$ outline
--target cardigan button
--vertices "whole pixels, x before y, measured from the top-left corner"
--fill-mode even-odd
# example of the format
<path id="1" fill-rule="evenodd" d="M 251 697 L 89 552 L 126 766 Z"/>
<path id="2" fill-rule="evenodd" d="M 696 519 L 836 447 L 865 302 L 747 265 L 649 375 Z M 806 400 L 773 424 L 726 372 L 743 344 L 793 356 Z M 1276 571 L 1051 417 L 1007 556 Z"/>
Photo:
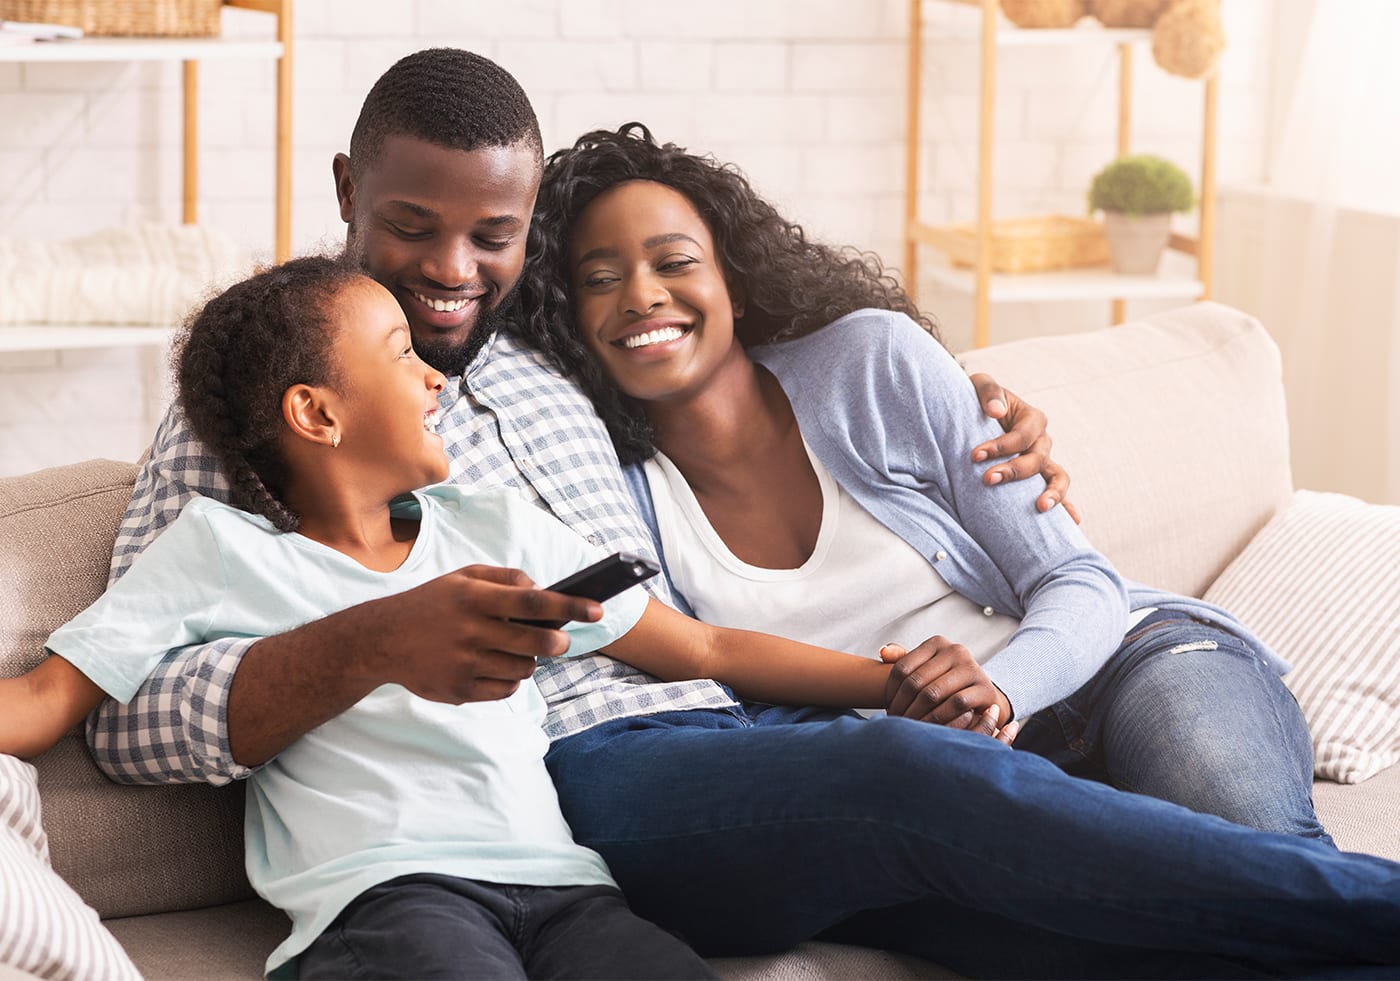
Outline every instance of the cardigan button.
<path id="1" fill-rule="evenodd" d="M 935 561 L 942 561 L 947 558 L 947 554 L 945 550 L 940 550 L 935 553 L 934 557 Z"/>
<path id="2" fill-rule="evenodd" d="M 995 612 L 992 606 L 985 606 L 982 611 L 984 615 L 990 617 L 994 615 Z"/>

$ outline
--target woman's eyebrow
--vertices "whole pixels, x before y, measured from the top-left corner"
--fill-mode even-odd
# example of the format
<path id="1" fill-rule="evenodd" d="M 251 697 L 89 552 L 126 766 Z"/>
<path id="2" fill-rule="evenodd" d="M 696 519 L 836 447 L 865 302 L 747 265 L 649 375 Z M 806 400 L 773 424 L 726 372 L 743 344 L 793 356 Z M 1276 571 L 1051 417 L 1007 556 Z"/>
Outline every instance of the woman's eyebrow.
<path id="1" fill-rule="evenodd" d="M 690 242 L 698 248 L 701 244 L 690 235 L 680 232 L 670 232 L 649 237 L 642 242 L 643 248 L 650 249 L 680 241 Z M 576 267 L 594 259 L 605 258 L 616 258 L 619 254 L 617 249 L 609 247 L 601 247 L 590 250 L 577 260 Z"/>

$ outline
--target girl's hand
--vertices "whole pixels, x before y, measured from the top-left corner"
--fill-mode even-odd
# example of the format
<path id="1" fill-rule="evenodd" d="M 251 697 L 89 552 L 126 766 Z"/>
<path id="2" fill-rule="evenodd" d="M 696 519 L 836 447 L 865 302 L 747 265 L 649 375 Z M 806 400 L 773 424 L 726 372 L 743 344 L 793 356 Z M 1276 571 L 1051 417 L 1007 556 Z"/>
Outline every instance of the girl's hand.
<path id="1" fill-rule="evenodd" d="M 1020 725 L 1013 720 L 999 729 L 998 721 L 1011 716 L 1011 706 L 1005 696 L 989 678 L 967 649 L 936 635 L 909 652 L 897 644 L 888 644 L 880 649 L 881 660 L 892 664 L 885 695 L 887 714 L 981 732 L 1010 745 Z"/>
<path id="2" fill-rule="evenodd" d="M 983 476 L 984 483 L 989 485 L 1028 478 L 1038 473 L 1044 477 L 1048 487 L 1037 500 L 1037 508 L 1044 513 L 1062 502 L 1076 524 L 1081 520 L 1077 508 L 1066 499 L 1070 479 L 1068 473 L 1050 458 L 1052 441 L 1047 431 L 1046 414 L 1000 386 L 989 374 L 975 373 L 970 376 L 985 414 L 999 422 L 1007 435 L 978 445 L 972 449 L 972 461 L 979 462 L 1004 457 L 1012 457 L 1005 464 L 989 469 Z"/>

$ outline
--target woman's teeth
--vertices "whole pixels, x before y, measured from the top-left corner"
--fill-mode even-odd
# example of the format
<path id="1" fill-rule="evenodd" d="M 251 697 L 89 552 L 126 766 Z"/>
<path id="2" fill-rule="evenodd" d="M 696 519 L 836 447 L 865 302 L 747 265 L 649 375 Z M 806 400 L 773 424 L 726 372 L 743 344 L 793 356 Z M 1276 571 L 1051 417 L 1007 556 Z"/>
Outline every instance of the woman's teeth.
<path id="1" fill-rule="evenodd" d="M 628 349 L 635 349 L 675 340 L 684 336 L 686 332 L 682 328 L 671 326 L 652 330 L 644 333 L 627 337 L 621 341 L 622 346 Z"/>
<path id="2" fill-rule="evenodd" d="M 414 292 L 413 296 L 422 303 L 437 312 L 455 312 L 464 308 L 471 300 L 467 298 L 452 300 L 445 300 L 433 298 Z"/>

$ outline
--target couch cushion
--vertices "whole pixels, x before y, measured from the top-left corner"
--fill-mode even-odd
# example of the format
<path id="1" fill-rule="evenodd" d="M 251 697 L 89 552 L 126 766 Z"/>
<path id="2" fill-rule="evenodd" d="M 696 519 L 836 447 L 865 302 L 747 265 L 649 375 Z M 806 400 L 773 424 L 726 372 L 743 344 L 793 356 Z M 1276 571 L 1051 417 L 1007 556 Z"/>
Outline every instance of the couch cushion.
<path id="1" fill-rule="evenodd" d="M 76 730 L 36 760 L 54 868 L 103 916 L 135 914 L 222 903 L 251 895 L 242 865 L 242 787 L 125 787 L 109 782 L 91 761 L 81 732 Z M 0 673 L 14 676 L 38 662 L 47 635 L 91 603 L 104 590 L 115 530 L 129 500 L 136 469 L 130 464 L 98 460 L 0 480 Z"/>
<path id="2" fill-rule="evenodd" d="M 47 845 L 41 823 L 41 808 L 35 768 L 11 756 L 0 754 L 0 974 L 6 967 L 53 979 L 116 979 L 134 981 L 139 975 L 125 953 L 98 921 L 98 915 L 49 867 Z"/>
<path id="3" fill-rule="evenodd" d="M 260 979 L 266 957 L 291 928 L 285 915 L 258 900 L 212 908 L 111 920 L 106 923 L 148 981 L 195 978 Z M 710 959 L 709 963 L 720 978 L 729 981 L 756 981 L 840 978 L 939 979 L 960 977 L 918 958 L 871 949 L 812 941 L 784 954 Z"/>
<path id="4" fill-rule="evenodd" d="M 1197 597 L 1289 497 L 1292 489 L 1279 351 L 1255 319 L 1220 304 L 1200 303 L 1126 325 L 1081 334 L 1029 339 L 964 353 L 959 359 L 969 371 L 985 371 L 1048 414 L 1055 455 L 1074 479 L 1069 496 L 1082 510 L 1086 535 L 1129 578 Z"/>
<path id="5" fill-rule="evenodd" d="M 1294 666 L 1285 679 L 1307 717 L 1314 745 L 1317 776 L 1352 784 L 1400 761 L 1400 507 L 1369 504 L 1347 495 L 1301 491 L 1250 543 L 1206 593 L 1206 599 L 1230 609 Z"/>

